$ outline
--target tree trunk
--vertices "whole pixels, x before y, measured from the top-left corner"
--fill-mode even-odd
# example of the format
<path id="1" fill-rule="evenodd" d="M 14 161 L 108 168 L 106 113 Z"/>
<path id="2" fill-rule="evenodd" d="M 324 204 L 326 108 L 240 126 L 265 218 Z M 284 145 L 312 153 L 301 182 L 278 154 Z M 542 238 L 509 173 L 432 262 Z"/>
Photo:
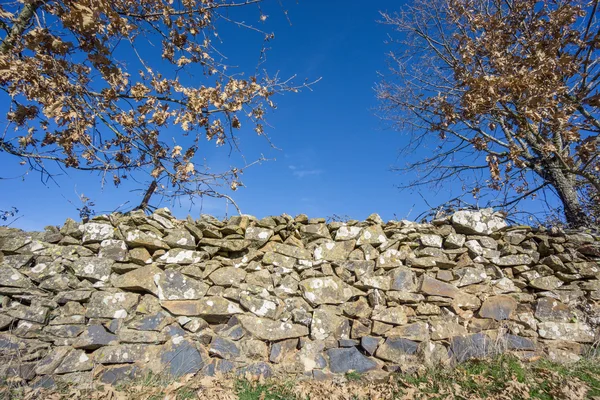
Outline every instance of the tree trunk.
<path id="1" fill-rule="evenodd" d="M 142 200 L 142 202 L 133 210 L 141 210 L 146 211 L 148 208 L 149 202 L 151 197 L 155 191 L 157 187 L 157 181 L 153 180 L 149 186 Z"/>
<path id="2" fill-rule="evenodd" d="M 546 169 L 547 174 L 547 178 L 554 187 L 562 203 L 566 220 L 569 226 L 574 227 L 579 227 L 590 226 L 591 220 L 584 211 L 579 199 L 579 197 L 574 185 L 574 179 L 570 179 L 558 166 L 551 166 Z"/>

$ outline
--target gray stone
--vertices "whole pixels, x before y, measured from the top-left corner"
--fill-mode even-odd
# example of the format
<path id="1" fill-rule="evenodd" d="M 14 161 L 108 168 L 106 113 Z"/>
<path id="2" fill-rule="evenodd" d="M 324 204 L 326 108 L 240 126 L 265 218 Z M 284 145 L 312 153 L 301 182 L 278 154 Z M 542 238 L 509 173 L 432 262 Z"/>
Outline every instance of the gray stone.
<path id="1" fill-rule="evenodd" d="M 111 385 L 114 385 L 131 382 L 138 380 L 143 377 L 143 370 L 139 366 L 135 365 L 118 365 L 108 367 L 102 371 L 99 375 L 98 380 L 103 383 Z"/>
<path id="2" fill-rule="evenodd" d="M 269 341 L 276 341 L 307 336 L 309 333 L 308 327 L 287 322 L 275 321 L 265 318 L 256 317 L 247 315 L 239 315 L 238 318 L 242 326 L 253 336 L 258 339 Z"/>
<path id="3" fill-rule="evenodd" d="M 197 300 L 183 300 L 161 301 L 161 305 L 174 315 L 193 316 L 201 317 L 210 322 L 217 322 L 227 320 L 233 315 L 242 314 L 243 310 L 236 304 L 224 298 L 216 296 L 210 296 Z"/>
<path id="4" fill-rule="evenodd" d="M 96 243 L 102 242 L 104 240 L 112 239 L 114 236 L 114 229 L 111 225 L 107 224 L 90 222 L 82 225 L 81 228 L 83 231 L 83 238 L 82 240 L 83 244 Z"/>
<path id="5" fill-rule="evenodd" d="M 159 300 L 190 300 L 199 299 L 205 296 L 209 288 L 207 284 L 201 281 L 196 280 L 186 276 L 177 270 L 171 269 L 167 269 L 162 273 L 154 274 L 154 282 L 157 288 Z"/>
<path id="6" fill-rule="evenodd" d="M 177 248 L 170 250 L 159 258 L 159 261 L 168 264 L 174 264 L 185 265 L 198 263 L 209 258 L 209 254 L 203 251 L 199 251 Z"/>
<path id="7" fill-rule="evenodd" d="M 243 269 L 239 268 L 231 267 L 225 267 L 218 269 L 209 275 L 209 279 L 216 285 L 228 287 L 229 286 L 239 286 L 240 283 L 244 281 L 247 273 Z"/>
<path id="8" fill-rule="evenodd" d="M 169 246 L 156 234 L 151 232 L 145 232 L 138 230 L 131 230 L 127 232 L 125 240 L 128 246 L 133 247 L 144 247 L 150 250 L 157 250 L 161 249 L 168 250 Z"/>
<path id="9" fill-rule="evenodd" d="M 54 370 L 54 374 L 63 374 L 75 372 L 87 371 L 92 370 L 93 366 L 93 362 L 90 356 L 89 356 L 82 350 L 73 349 L 65 356 L 57 368 Z"/>
<path id="10" fill-rule="evenodd" d="M 379 338 L 370 336 L 363 336 L 360 340 L 360 344 L 363 349 L 370 355 L 374 355 L 379 345 Z"/>
<path id="11" fill-rule="evenodd" d="M 107 282 L 112 271 L 113 260 L 106 258 L 101 258 L 91 257 L 89 258 L 82 258 L 76 261 L 72 266 L 75 276 L 93 281 L 98 281 Z"/>
<path id="12" fill-rule="evenodd" d="M 347 241 L 335 242 L 331 242 L 323 243 L 317 246 L 314 251 L 314 260 L 318 261 L 322 260 L 335 262 L 336 261 L 343 261 L 347 259 L 349 255 L 355 247 L 355 240 L 345 240 Z M 307 259 L 311 259 L 308 256 Z"/>
<path id="13" fill-rule="evenodd" d="M 126 318 L 138 303 L 140 295 L 132 293 L 125 293 L 121 292 L 117 293 L 99 292 L 94 292 L 92 295 L 86 311 L 86 317 L 91 318 Z"/>
<path id="14" fill-rule="evenodd" d="M 453 214 L 451 218 L 452 225 L 458 233 L 471 234 L 476 234 L 489 235 L 507 226 L 505 220 L 499 216 L 499 214 L 494 213 L 492 209 L 483 209 L 478 211 L 459 211 Z"/>
<path id="15" fill-rule="evenodd" d="M 412 356 L 416 354 L 418 347 L 418 343 L 407 339 L 395 337 L 388 337 L 383 344 L 380 345 L 376 352 L 376 357 L 384 360 L 402 364 L 404 363 L 411 358 L 406 356 Z"/>
<path id="16" fill-rule="evenodd" d="M 14 287 L 19 288 L 29 288 L 33 286 L 32 282 L 25 276 L 15 269 L 11 267 L 2 267 L 0 270 L 0 286 Z"/>
<path id="17" fill-rule="evenodd" d="M 219 357 L 225 359 L 229 360 L 233 360 L 237 359 L 240 355 L 240 350 L 234 341 L 220 337 L 215 337 L 212 341 L 208 350 L 211 355 Z"/>
<path id="18" fill-rule="evenodd" d="M 351 372 L 363 373 L 377 368 L 377 363 L 362 354 L 354 347 L 348 348 L 329 349 L 326 352 L 329 359 L 329 366 L 332 373 L 344 373 Z"/>
<path id="19" fill-rule="evenodd" d="M 491 318 L 497 320 L 504 320 L 509 319 L 511 315 L 516 309 L 518 304 L 516 300 L 512 297 L 503 295 L 499 295 L 490 297 L 485 300 L 482 305 L 479 313 L 482 318 Z"/>
<path id="20" fill-rule="evenodd" d="M 244 367 L 238 369 L 236 373 L 237 375 L 253 380 L 270 378 L 274 375 L 271 367 L 268 363 L 262 362 L 257 363 L 251 364 Z"/>
<path id="21" fill-rule="evenodd" d="M 160 280 L 160 276 L 165 275 L 161 269 L 153 265 L 148 265 L 125 273 L 116 277 L 112 280 L 112 284 L 114 287 L 126 290 L 139 291 L 150 293 L 157 296 L 159 292 L 155 282 L 156 279 Z"/>
<path id="22" fill-rule="evenodd" d="M 272 344 L 270 353 L 269 357 L 269 361 L 273 363 L 280 363 L 283 359 L 285 357 L 296 350 L 298 345 L 298 338 L 294 338 L 280 341 Z"/>
<path id="23" fill-rule="evenodd" d="M 495 354 L 499 351 L 498 346 L 495 346 L 492 340 L 486 335 L 482 333 L 476 333 L 476 334 L 464 336 L 456 336 L 451 339 L 450 344 L 450 348 L 453 354 L 453 357 L 459 362 L 463 362 L 473 358 L 483 358 Z"/>
<path id="24" fill-rule="evenodd" d="M 584 323 L 574 322 L 576 323 L 552 322 L 540 322 L 538 325 L 538 332 L 541 337 L 545 339 L 573 341 L 583 343 L 593 343 L 595 339 L 595 332 L 590 326 Z"/>
<path id="25" fill-rule="evenodd" d="M 301 281 L 299 284 L 303 296 L 311 305 L 332 304 L 341 304 L 346 302 L 351 297 L 356 294 L 356 289 L 352 288 L 337 277 L 320 277 L 318 278 L 312 278 Z"/>
<path id="26" fill-rule="evenodd" d="M 107 332 L 103 325 L 91 325 L 79 336 L 73 344 L 73 347 L 77 349 L 94 350 L 104 346 L 118 344 L 117 336 L 111 333 Z"/>
<path id="27" fill-rule="evenodd" d="M 421 286 L 421 291 L 428 295 L 448 297 L 454 298 L 459 292 L 455 286 L 435 279 L 428 276 L 424 274 Z"/>
<path id="28" fill-rule="evenodd" d="M 120 262 L 124 262 L 128 260 L 127 246 L 125 242 L 121 240 L 108 239 L 101 242 L 100 246 L 100 250 L 98 255 L 100 258 L 104 258 Z"/>

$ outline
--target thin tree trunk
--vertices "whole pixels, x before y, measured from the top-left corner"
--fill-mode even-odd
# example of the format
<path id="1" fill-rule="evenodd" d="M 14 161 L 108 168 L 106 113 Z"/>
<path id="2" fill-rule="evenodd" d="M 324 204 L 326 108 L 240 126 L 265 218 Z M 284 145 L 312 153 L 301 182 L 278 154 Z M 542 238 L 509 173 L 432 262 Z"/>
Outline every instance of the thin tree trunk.
<path id="1" fill-rule="evenodd" d="M 150 199 L 155 191 L 157 187 L 157 181 L 155 180 L 151 182 L 151 183 L 146 191 L 146 192 L 142 201 L 134 210 L 142 210 L 144 211 L 148 209 L 148 207 Z"/>
<path id="2" fill-rule="evenodd" d="M 0 45 L 0 54 L 6 54 L 13 48 L 15 44 L 22 36 L 37 10 L 43 3 L 43 1 L 35 1 L 33 2 L 24 4 L 23 8 L 9 32 Z"/>
<path id="3" fill-rule="evenodd" d="M 569 178 L 559 167 L 554 166 L 547 168 L 548 178 L 556 190 L 559 197 L 563 205 L 564 212 L 567 223 L 572 227 L 580 227 L 589 226 L 591 221 L 589 217 L 584 211 L 579 199 L 577 191 L 574 185 L 574 180 Z"/>

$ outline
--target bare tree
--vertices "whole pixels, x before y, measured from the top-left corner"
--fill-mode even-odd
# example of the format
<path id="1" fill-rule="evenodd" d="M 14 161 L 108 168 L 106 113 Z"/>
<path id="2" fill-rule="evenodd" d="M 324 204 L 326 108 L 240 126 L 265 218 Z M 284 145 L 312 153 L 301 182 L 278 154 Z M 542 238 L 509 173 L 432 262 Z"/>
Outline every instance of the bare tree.
<path id="1" fill-rule="evenodd" d="M 434 150 L 423 158 L 410 161 L 406 169 L 420 172 L 418 182 L 409 182 L 405 186 L 449 183 L 457 179 L 476 195 L 486 191 L 498 192 L 497 205 L 511 208 L 521 200 L 551 190 L 562 203 L 565 220 L 572 226 L 581 226 L 600 219 L 600 121 L 598 112 L 600 75 L 598 53 L 600 49 L 600 30 L 598 0 L 415 0 L 395 14 L 382 13 L 383 21 L 397 32 L 391 41 L 394 49 L 389 55 L 391 73 L 383 77 L 376 94 L 382 103 L 383 117 L 392 120 L 396 128 L 412 135 L 406 155 L 428 144 Z"/>
<path id="2" fill-rule="evenodd" d="M 157 193 L 165 196 L 200 195 L 227 197 L 218 187 L 225 184 L 234 190 L 241 185 L 240 175 L 252 162 L 223 171 L 213 171 L 201 159 L 203 141 L 209 141 L 238 152 L 237 132 L 246 121 L 256 134 L 264 136 L 264 114 L 275 105 L 271 99 L 277 93 L 296 90 L 308 84 L 294 86 L 291 79 L 282 80 L 260 69 L 263 58 L 251 76 L 230 72 L 224 55 L 220 54 L 217 28 L 229 23 L 247 33 L 258 33 L 265 43 L 272 39 L 273 35 L 234 18 L 231 13 L 242 7 L 255 7 L 257 21 L 267 19 L 260 11 L 261 0 L 20 0 L 0 5 L 0 86 L 8 109 L 6 129 L 0 139 L 0 153 L 13 155 L 30 168 L 51 175 L 56 167 L 98 172 L 103 182 L 110 179 L 117 186 L 127 177 L 144 184 L 145 193 L 138 208 L 147 209 L 152 196 Z"/>

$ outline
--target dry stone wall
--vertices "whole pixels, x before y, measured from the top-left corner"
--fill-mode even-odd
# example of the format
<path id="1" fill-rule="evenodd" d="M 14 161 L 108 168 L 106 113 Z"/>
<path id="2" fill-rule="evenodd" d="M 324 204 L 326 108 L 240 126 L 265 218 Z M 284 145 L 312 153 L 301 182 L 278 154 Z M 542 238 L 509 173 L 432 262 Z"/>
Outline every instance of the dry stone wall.
<path id="1" fill-rule="evenodd" d="M 230 373 L 264 377 L 285 374 L 322 378 L 354 371 L 378 376 L 397 371 L 412 371 L 434 365 L 447 365 L 510 350 L 526 360 L 542 356 L 561 361 L 575 361 L 600 339 L 600 238 L 588 233 L 538 229 L 522 226 L 507 226 L 502 217 L 489 210 L 463 211 L 426 225 L 402 220 L 384 223 L 376 213 L 363 221 L 329 222 L 300 215 L 257 218 L 239 215 L 223 222 L 210 216 L 182 221 L 174 218 L 166 208 L 147 216 L 141 212 L 100 216 L 84 224 L 69 220 L 60 228 L 48 227 L 45 232 L 26 232 L 9 228 L 0 228 L 0 378 L 45 388 L 60 382 L 80 385 L 93 380 L 115 384 L 150 373 L 177 378 L 185 374 L 213 375 Z"/>

